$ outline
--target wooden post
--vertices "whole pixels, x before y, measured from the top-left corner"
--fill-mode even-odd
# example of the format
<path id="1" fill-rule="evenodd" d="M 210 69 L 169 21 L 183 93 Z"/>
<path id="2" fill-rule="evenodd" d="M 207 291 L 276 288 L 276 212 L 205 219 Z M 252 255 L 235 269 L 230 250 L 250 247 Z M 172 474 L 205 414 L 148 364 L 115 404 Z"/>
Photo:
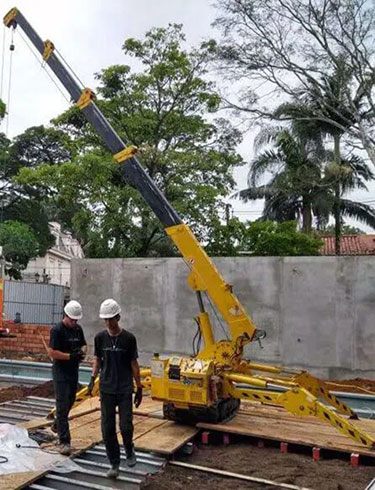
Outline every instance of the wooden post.
<path id="1" fill-rule="evenodd" d="M 281 452 L 285 454 L 288 453 L 288 443 L 286 442 L 281 442 L 280 444 L 280 448 Z"/>
<path id="2" fill-rule="evenodd" d="M 313 459 L 316 461 L 319 461 L 320 459 L 320 448 L 318 447 L 313 447 L 312 452 Z"/>

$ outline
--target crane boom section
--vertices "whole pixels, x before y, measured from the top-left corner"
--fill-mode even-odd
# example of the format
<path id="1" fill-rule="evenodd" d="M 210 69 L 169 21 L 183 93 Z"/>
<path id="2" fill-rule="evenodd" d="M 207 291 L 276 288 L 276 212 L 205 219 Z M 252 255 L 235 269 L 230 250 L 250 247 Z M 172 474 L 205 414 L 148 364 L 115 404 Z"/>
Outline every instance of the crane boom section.
<path id="1" fill-rule="evenodd" d="M 195 281 L 188 281 L 195 290 L 206 291 L 229 326 L 233 343 L 243 345 L 252 340 L 256 331 L 255 326 L 238 299 L 232 291 L 232 287 L 227 284 L 188 226 L 184 224 L 176 211 L 138 161 L 134 147 L 128 147 L 115 131 L 95 103 L 94 96 L 90 89 L 82 89 L 55 53 L 53 43 L 48 40 L 44 42 L 18 9 L 14 7 L 4 18 L 4 24 L 8 27 L 20 27 L 40 53 L 44 61 L 51 69 L 100 136 L 104 141 L 106 145 L 120 165 L 121 173 L 126 182 L 138 190 L 165 228 L 166 232 L 174 242 L 190 268 Z"/>

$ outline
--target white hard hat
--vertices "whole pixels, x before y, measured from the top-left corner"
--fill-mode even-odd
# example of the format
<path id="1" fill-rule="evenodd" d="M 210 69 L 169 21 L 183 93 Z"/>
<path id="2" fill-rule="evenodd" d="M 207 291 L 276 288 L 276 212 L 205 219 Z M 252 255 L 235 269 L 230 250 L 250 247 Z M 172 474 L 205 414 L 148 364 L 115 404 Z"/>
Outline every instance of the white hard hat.
<path id="1" fill-rule="evenodd" d="M 75 301 L 76 300 L 71 300 L 65 305 L 64 310 L 65 314 L 70 318 L 73 319 L 78 320 L 82 318 L 82 307 L 79 302 Z"/>
<path id="2" fill-rule="evenodd" d="M 121 313 L 121 309 L 118 303 L 113 299 L 105 299 L 107 300 L 103 301 L 100 307 L 100 312 L 99 314 L 100 318 L 112 318 L 116 316 Z"/>

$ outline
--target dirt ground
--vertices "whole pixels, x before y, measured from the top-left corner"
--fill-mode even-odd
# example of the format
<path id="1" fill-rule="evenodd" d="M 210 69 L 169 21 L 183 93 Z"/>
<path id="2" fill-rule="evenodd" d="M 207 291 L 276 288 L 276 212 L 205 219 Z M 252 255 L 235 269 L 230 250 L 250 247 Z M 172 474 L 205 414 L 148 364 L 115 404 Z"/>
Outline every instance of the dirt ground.
<path id="1" fill-rule="evenodd" d="M 198 444 L 191 456 L 181 455 L 175 459 L 202 466 L 206 466 L 274 481 L 302 486 L 314 490 L 364 490 L 369 483 L 375 476 L 375 461 L 373 466 L 360 465 L 359 468 L 351 468 L 348 456 L 338 459 L 328 459 L 328 455 L 317 462 L 313 460 L 311 454 L 302 454 L 290 452 L 282 455 L 279 448 L 270 446 L 268 442 L 266 448 L 259 448 L 248 440 L 244 438 L 237 441 L 232 440 L 230 445 L 204 445 Z M 202 489 L 229 490 L 273 490 L 277 487 L 253 483 L 217 476 L 183 468 L 168 466 L 164 472 L 154 476 L 148 490 L 198 490 Z M 0 402 L 31 396 L 53 397 L 53 382 L 49 381 L 41 385 L 32 388 L 23 386 L 14 386 L 6 388 L 0 390 Z M 364 383 L 358 386 L 369 386 Z"/>
<path id="2" fill-rule="evenodd" d="M 48 398 L 53 398 L 54 394 L 52 381 L 48 381 L 40 385 L 34 387 L 20 386 L 11 386 L 6 388 L 0 389 L 0 403 L 7 401 L 23 398 L 27 396 L 36 396 Z"/>
<path id="3" fill-rule="evenodd" d="M 350 467 L 348 460 L 340 459 L 323 459 L 315 462 L 310 455 L 297 454 L 293 453 L 282 454 L 279 449 L 273 447 L 259 448 L 246 441 L 242 441 L 225 446 L 210 446 L 198 445 L 192 456 L 184 456 L 182 460 L 189 463 L 234 472 L 284 483 L 298 485 L 315 490 L 364 490 L 369 483 L 375 476 L 375 466 L 360 466 L 356 468 Z M 218 477 L 185 468 L 168 466 L 162 474 L 156 475 L 148 489 L 153 490 L 191 490 L 209 489 L 222 490 L 273 489 L 277 487 Z"/>
<path id="4" fill-rule="evenodd" d="M 20 360 L 38 362 L 51 362 L 47 354 L 46 353 L 32 354 L 30 353 L 26 354 L 24 353 L 4 351 L 0 350 L 0 359 L 5 359 Z"/>

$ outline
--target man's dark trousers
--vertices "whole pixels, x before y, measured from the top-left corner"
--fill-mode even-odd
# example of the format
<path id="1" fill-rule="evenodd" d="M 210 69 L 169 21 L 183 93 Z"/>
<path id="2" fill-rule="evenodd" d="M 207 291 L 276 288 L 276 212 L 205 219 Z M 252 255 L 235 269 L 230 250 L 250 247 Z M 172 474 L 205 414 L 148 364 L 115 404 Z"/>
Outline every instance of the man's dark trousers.
<path id="1" fill-rule="evenodd" d="M 106 452 L 111 465 L 120 465 L 120 450 L 116 432 L 116 406 L 118 406 L 120 425 L 120 430 L 127 456 L 131 454 L 133 446 L 133 423 L 132 400 L 132 393 L 126 394 L 110 394 L 101 392 L 100 396 L 101 400 L 101 424 L 103 440 L 106 448 Z"/>
<path id="2" fill-rule="evenodd" d="M 75 401 L 78 381 L 78 379 L 69 379 L 71 380 L 59 381 L 54 381 L 54 386 L 56 401 L 56 426 L 59 438 L 60 444 L 70 444 L 71 438 L 69 429 L 68 416 L 71 409 Z"/>

